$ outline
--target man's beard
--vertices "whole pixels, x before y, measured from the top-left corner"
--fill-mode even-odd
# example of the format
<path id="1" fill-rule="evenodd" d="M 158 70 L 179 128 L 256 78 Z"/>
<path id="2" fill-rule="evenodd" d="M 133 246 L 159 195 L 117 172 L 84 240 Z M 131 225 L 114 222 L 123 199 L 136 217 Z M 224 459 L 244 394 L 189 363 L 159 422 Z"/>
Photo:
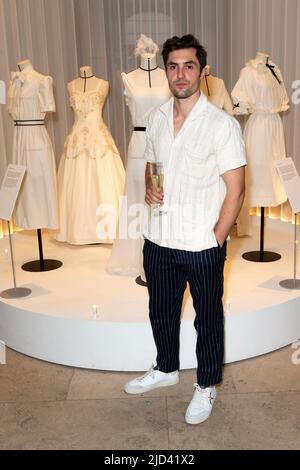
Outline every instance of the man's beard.
<path id="1" fill-rule="evenodd" d="M 171 90 L 175 98 L 180 99 L 184 99 L 188 98 L 194 94 L 199 91 L 200 83 L 194 88 L 195 89 L 189 87 L 185 89 L 181 90 L 176 89 L 175 85 L 171 87 Z"/>

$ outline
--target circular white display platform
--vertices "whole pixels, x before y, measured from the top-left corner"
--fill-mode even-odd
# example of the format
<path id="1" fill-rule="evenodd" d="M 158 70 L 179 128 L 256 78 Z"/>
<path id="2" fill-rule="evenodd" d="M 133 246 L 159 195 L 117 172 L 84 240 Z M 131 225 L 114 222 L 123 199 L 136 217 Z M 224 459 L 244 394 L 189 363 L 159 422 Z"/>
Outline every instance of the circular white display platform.
<path id="1" fill-rule="evenodd" d="M 20 232 L 13 234 L 18 286 L 32 289 L 31 296 L 18 299 L 0 299 L 0 339 L 15 350 L 40 359 L 61 364 L 94 369 L 128 371 L 147 370 L 155 359 L 156 353 L 148 317 L 148 296 L 147 289 L 135 283 L 135 278 L 108 275 L 104 270 L 111 249 L 109 245 L 72 246 L 58 243 L 48 234 L 43 234 L 44 252 L 45 257 L 60 259 L 64 265 L 59 269 L 42 273 L 26 272 L 21 269 L 21 264 L 37 258 L 37 240 L 34 232 Z M 265 248 L 280 253 L 283 257 L 277 262 L 260 264 L 246 261 L 241 256 L 243 252 L 258 249 L 258 233 L 254 238 L 233 239 L 228 242 L 228 258 L 226 263 L 224 303 L 225 309 L 225 362 L 232 362 L 263 354 L 287 345 L 300 337 L 300 291 L 284 289 L 278 284 L 282 280 L 291 277 L 293 266 L 293 227 L 288 224 L 267 220 Z M 182 369 L 196 367 L 195 347 L 194 314 L 191 297 L 187 289 L 184 300 L 181 327 L 181 346 L 180 361 Z M 12 287 L 12 278 L 8 241 L 5 236 L 0 242 L 0 291 Z"/>

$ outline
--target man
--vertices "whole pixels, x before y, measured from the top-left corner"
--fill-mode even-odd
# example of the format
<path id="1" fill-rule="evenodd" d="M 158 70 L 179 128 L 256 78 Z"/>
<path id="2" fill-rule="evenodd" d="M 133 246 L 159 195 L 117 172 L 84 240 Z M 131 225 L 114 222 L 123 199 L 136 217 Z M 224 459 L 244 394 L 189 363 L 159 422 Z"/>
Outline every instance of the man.
<path id="1" fill-rule="evenodd" d="M 223 270 L 226 253 L 226 238 L 240 210 L 244 195 L 244 169 L 245 163 L 244 146 L 239 125 L 232 117 L 208 102 L 206 96 L 199 91 L 200 81 L 203 77 L 206 63 L 206 52 L 195 37 L 188 35 L 181 38 L 173 37 L 165 42 L 162 53 L 170 89 L 173 95 L 170 100 L 150 115 L 147 128 L 146 169 L 146 201 L 148 205 L 161 204 L 166 208 L 160 216 L 154 215 L 145 230 L 144 265 L 149 293 L 150 320 L 157 349 L 156 367 L 151 369 L 144 375 L 125 384 L 125 392 L 132 394 L 143 393 L 152 389 L 176 384 L 179 379 L 179 344 L 180 318 L 183 295 L 188 281 L 196 314 L 194 324 L 197 331 L 197 382 L 192 400 L 187 409 L 185 419 L 188 424 L 199 424 L 209 418 L 216 396 L 215 385 L 221 383 L 224 341 L 222 297 L 223 293 Z M 163 163 L 165 180 L 163 190 L 152 185 L 151 177 L 152 167 L 155 162 Z"/>

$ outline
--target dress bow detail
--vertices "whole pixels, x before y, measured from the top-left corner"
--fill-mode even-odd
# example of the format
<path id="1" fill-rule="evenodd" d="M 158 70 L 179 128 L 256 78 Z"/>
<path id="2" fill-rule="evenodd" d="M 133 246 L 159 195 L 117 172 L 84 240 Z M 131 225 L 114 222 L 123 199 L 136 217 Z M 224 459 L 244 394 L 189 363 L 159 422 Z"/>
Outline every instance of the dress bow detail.
<path id="1" fill-rule="evenodd" d="M 266 66 L 271 72 L 274 77 L 275 77 L 279 84 L 281 84 L 281 82 L 277 75 L 276 74 L 274 70 L 275 66 L 276 65 L 273 65 L 269 64 L 269 58 L 267 58 Z"/>

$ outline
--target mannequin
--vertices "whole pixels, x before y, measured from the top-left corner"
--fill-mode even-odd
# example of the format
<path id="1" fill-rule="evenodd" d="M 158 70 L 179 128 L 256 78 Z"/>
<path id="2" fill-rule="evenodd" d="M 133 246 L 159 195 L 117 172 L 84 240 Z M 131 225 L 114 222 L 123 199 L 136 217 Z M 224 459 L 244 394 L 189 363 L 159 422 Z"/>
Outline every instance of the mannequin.
<path id="1" fill-rule="evenodd" d="M 141 57 L 140 58 L 140 64 L 139 68 L 140 70 L 149 71 L 154 71 L 157 67 L 156 54 L 152 53 L 142 53 Z"/>
<path id="2" fill-rule="evenodd" d="M 131 94 L 128 88 L 128 81 L 132 82 L 136 86 L 147 88 L 159 88 L 163 83 L 166 78 L 164 70 L 158 67 L 156 53 L 144 53 L 142 52 L 140 56 L 140 62 L 139 67 L 135 70 L 127 74 L 123 73 L 121 74 L 124 85 L 124 95 L 130 99 Z M 128 100 L 126 100 L 126 104 L 128 105 Z M 149 111 L 146 113 L 149 114 Z"/>
<path id="3" fill-rule="evenodd" d="M 81 66 L 79 72 L 81 78 L 92 78 L 94 76 L 93 71 L 91 66 Z"/>
<path id="4" fill-rule="evenodd" d="M 232 92 L 236 114 L 251 114 L 244 131 L 248 163 L 247 171 L 248 175 L 248 191 L 247 198 L 249 206 L 276 206 L 286 201 L 286 195 L 272 161 L 286 158 L 282 123 L 278 113 L 288 109 L 288 97 L 282 80 L 281 73 L 277 66 L 270 61 L 267 53 L 257 52 L 255 59 L 249 61 L 240 73 L 240 77 Z"/>
<path id="5" fill-rule="evenodd" d="M 205 71 L 205 77 L 201 80 L 200 85 L 200 89 L 207 97 L 209 101 L 224 110 L 229 114 L 233 115 L 233 104 L 229 95 L 226 88 L 223 80 L 210 74 L 210 66 L 206 64 Z"/>
<path id="6" fill-rule="evenodd" d="M 34 69 L 32 64 L 30 60 L 28 59 L 26 59 L 17 63 L 18 68 L 20 71 L 25 70 L 32 70 Z"/>
<path id="7" fill-rule="evenodd" d="M 91 66 L 82 66 L 79 72 L 79 77 L 67 84 L 70 97 L 70 102 L 75 114 L 75 122 L 66 140 L 58 171 L 59 212 L 60 218 L 60 230 L 56 237 L 57 241 L 66 242 L 73 244 L 112 243 L 115 236 L 117 218 L 119 211 L 119 201 L 124 189 L 125 173 L 122 161 L 113 139 L 102 118 L 102 111 L 109 89 L 108 82 L 94 75 Z M 106 230 L 97 230 L 103 217 L 107 222 Z M 108 206 L 113 213 L 109 213 Z"/>
<path id="8" fill-rule="evenodd" d="M 8 92 L 8 110 L 15 123 L 12 159 L 11 163 L 25 165 L 27 169 L 17 202 L 15 212 L 15 222 L 18 227 L 29 230 L 43 228 L 58 229 L 58 217 L 55 160 L 51 142 L 44 124 L 46 112 L 55 112 L 55 106 L 53 91 L 53 81 L 51 77 L 43 75 L 35 71 L 30 60 L 26 59 L 17 63 L 19 71 L 11 73 L 11 80 Z"/>
<path id="9" fill-rule="evenodd" d="M 255 58 L 247 62 L 246 66 L 241 70 L 239 79 L 232 92 L 232 96 L 234 103 L 235 114 L 250 114 L 244 130 L 244 137 L 248 164 L 246 168 L 246 195 L 243 209 L 239 218 L 238 231 L 239 235 L 251 234 L 251 226 L 247 223 L 249 207 L 274 207 L 286 201 L 287 197 L 277 172 L 274 162 L 286 158 L 284 136 L 282 123 L 279 113 L 288 109 L 288 98 L 279 68 L 269 59 L 269 55 L 263 52 L 257 52 Z"/>
<path id="10" fill-rule="evenodd" d="M 263 52 L 257 52 L 256 55 L 255 59 L 257 62 L 261 62 L 265 64 L 266 63 L 269 56 L 269 55 Z"/>
<path id="11" fill-rule="evenodd" d="M 126 99 L 126 103 L 130 111 L 134 127 L 128 148 L 127 171 L 126 175 L 125 194 L 120 215 L 118 232 L 106 270 L 111 274 L 116 274 L 137 276 L 141 278 L 140 285 L 145 285 L 142 254 L 143 242 L 141 233 L 142 219 L 145 213 L 144 199 L 145 195 L 145 162 L 143 158 L 146 144 L 145 131 L 149 114 L 156 107 L 160 106 L 169 99 L 170 95 L 168 84 L 164 70 L 157 66 L 157 58 L 158 46 L 148 37 L 141 35 L 136 45 L 135 54 L 139 59 L 139 67 L 131 72 L 121 74 L 124 86 L 124 92 Z"/>
<path id="12" fill-rule="evenodd" d="M 34 70 L 32 63 L 28 58 L 17 63 L 19 72 L 11 72 L 11 80 L 8 92 L 8 111 L 15 123 L 12 158 L 12 163 L 26 166 L 26 171 L 15 208 L 14 221 L 18 227 L 29 230 L 37 229 L 39 253 L 39 259 L 24 264 L 22 268 L 27 271 L 45 271 L 56 269 L 63 264 L 58 260 L 52 259 L 44 259 L 42 241 L 42 228 L 53 229 L 58 229 L 58 216 L 56 170 L 55 160 L 52 145 L 45 126 L 45 120 L 46 112 L 55 112 L 55 104 L 53 94 L 53 81 L 51 77 L 43 75 Z"/>
<path id="13" fill-rule="evenodd" d="M 92 67 L 90 66 L 84 66 L 79 68 L 79 76 L 77 79 L 73 80 L 73 85 L 76 90 L 86 92 L 93 90 L 96 88 L 99 82 L 99 78 L 96 77 L 93 73 Z"/>

